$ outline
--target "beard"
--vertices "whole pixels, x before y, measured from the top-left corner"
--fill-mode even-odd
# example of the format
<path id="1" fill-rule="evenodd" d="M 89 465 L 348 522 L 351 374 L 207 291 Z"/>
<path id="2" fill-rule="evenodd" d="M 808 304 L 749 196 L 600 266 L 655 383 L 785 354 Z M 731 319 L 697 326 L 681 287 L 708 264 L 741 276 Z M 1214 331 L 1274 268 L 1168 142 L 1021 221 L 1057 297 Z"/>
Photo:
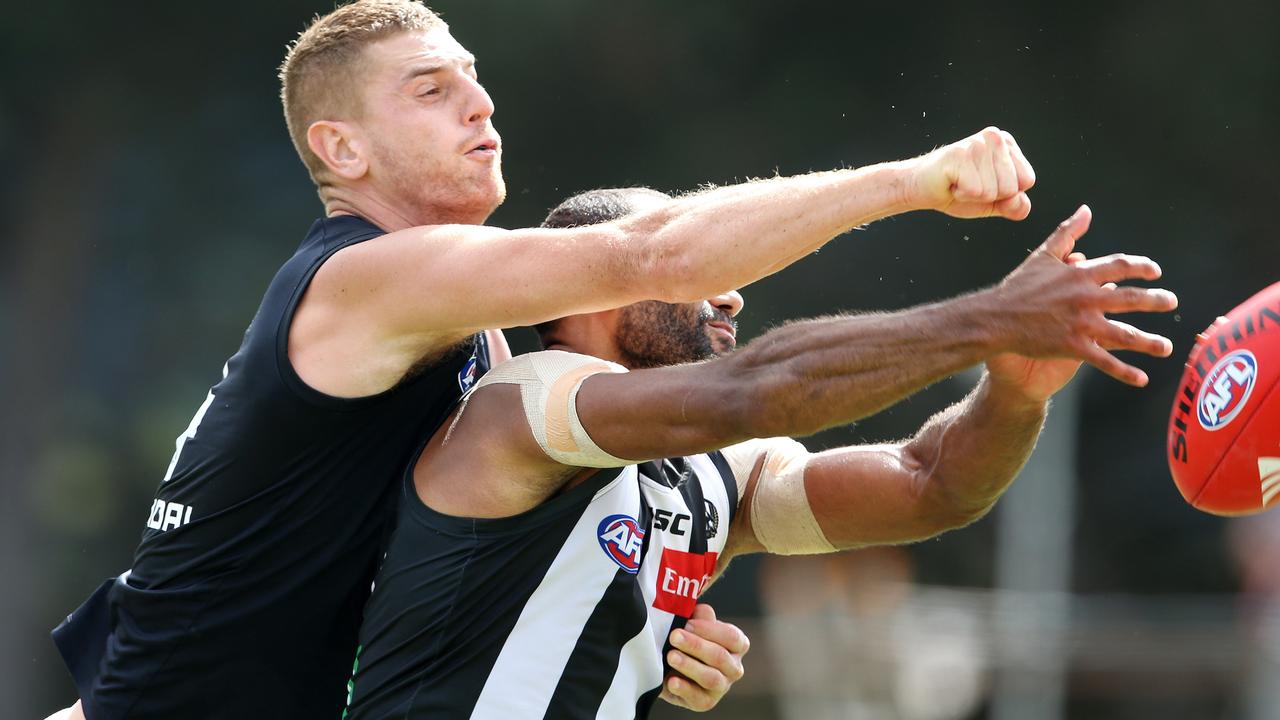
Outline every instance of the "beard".
<path id="1" fill-rule="evenodd" d="M 737 328 L 731 316 L 705 302 L 698 306 L 687 304 L 671 304 L 655 301 L 645 301 L 621 308 L 616 334 L 616 343 L 625 366 L 634 369 L 653 368 L 705 360 L 728 353 L 733 347 L 713 341 L 708 323 L 718 320 Z"/>

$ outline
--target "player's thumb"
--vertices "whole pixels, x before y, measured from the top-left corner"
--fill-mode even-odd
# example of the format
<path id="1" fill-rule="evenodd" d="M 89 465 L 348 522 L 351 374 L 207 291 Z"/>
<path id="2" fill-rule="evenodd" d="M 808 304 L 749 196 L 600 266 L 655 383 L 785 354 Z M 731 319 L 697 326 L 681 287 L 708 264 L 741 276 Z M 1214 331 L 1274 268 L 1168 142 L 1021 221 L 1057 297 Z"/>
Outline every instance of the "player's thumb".
<path id="1" fill-rule="evenodd" d="M 1081 205 L 1069 218 L 1061 223 L 1048 238 L 1042 246 L 1043 250 L 1054 257 L 1065 261 L 1074 248 L 1077 240 L 1087 232 L 1091 223 L 1092 215 L 1090 208 L 1086 205 Z"/>
<path id="2" fill-rule="evenodd" d="M 1029 215 L 1031 210 L 1031 202 L 1028 195 L 1023 191 L 1013 196 L 997 202 L 993 207 L 996 214 L 1008 220 L 1019 221 L 1026 219 Z"/>

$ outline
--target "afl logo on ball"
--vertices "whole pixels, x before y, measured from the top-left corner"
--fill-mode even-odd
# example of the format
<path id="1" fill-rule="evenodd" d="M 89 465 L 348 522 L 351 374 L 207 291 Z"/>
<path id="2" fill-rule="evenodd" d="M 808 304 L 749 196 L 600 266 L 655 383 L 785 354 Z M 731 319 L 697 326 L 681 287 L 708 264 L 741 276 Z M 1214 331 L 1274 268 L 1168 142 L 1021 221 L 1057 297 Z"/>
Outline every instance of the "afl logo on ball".
<path id="1" fill-rule="evenodd" d="M 597 534 L 599 542 L 606 555 L 627 573 L 636 574 L 640 567 L 645 532 L 641 530 L 636 520 L 627 515 L 615 514 L 604 518 L 599 525 Z"/>
<path id="2" fill-rule="evenodd" d="M 1200 389 L 1197 404 L 1198 419 L 1202 427 L 1210 431 L 1215 431 L 1229 424 L 1240 412 L 1246 404 L 1255 384 L 1258 368 L 1257 360 L 1251 352 L 1242 349 L 1231 352 L 1220 360 L 1205 377 Z"/>

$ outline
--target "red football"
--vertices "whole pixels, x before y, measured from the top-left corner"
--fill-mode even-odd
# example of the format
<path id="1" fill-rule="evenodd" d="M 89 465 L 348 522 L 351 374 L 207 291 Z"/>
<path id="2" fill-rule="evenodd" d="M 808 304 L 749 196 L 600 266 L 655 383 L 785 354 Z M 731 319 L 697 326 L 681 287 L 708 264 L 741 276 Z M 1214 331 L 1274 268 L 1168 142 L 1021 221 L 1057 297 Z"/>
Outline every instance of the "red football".
<path id="1" fill-rule="evenodd" d="M 1192 349 L 1174 402 L 1168 432 L 1171 472 L 1180 492 L 1193 507 L 1219 515 L 1242 515 L 1260 512 L 1280 499 L 1280 390 L 1276 379 L 1280 376 L 1280 282 L 1253 296 L 1197 337 L 1196 346 Z"/>

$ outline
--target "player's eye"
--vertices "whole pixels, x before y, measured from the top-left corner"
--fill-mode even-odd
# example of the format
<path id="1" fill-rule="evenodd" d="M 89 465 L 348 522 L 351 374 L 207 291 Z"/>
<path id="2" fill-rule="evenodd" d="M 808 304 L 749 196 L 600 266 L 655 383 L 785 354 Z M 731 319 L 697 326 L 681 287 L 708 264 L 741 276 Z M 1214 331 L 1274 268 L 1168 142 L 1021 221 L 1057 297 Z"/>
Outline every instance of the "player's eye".
<path id="1" fill-rule="evenodd" d="M 413 95 L 417 97 L 426 97 L 440 94 L 442 85 L 438 78 L 428 77 L 421 77 L 409 86 Z"/>

